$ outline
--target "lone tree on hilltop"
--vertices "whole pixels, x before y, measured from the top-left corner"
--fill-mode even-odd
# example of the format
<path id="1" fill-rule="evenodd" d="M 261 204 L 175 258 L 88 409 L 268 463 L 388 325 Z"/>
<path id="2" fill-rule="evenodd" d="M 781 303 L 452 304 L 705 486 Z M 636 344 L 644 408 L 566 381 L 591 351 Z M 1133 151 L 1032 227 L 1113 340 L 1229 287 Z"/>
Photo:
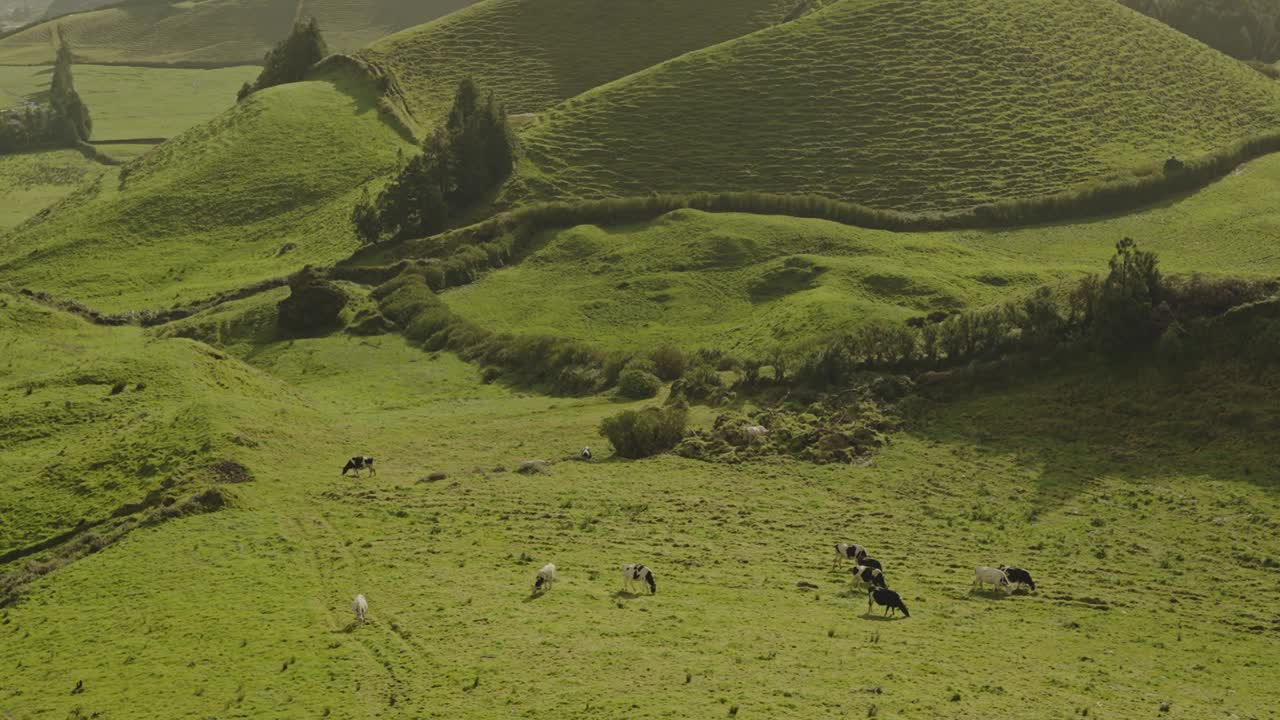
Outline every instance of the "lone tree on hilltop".
<path id="1" fill-rule="evenodd" d="M 50 89 L 50 102 L 65 141 L 72 144 L 78 141 L 87 141 L 92 135 L 92 122 L 89 110 L 76 91 L 72 71 L 73 55 L 69 44 L 59 27 L 58 36 L 58 46 Z"/>
<path id="2" fill-rule="evenodd" d="M 244 83 L 238 94 L 238 100 L 242 100 L 254 92 L 278 85 L 302 81 L 311 67 L 328 55 L 328 48 L 316 20 L 313 16 L 309 21 L 296 23 L 289 36 L 277 44 L 264 58 L 264 68 L 254 83 Z"/>

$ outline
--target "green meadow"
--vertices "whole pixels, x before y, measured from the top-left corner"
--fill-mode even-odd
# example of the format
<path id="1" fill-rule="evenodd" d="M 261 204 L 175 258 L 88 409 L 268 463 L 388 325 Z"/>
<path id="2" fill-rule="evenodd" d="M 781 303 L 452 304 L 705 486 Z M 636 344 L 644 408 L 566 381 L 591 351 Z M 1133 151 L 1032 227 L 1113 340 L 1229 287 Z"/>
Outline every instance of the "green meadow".
<path id="1" fill-rule="evenodd" d="M 1276 298 L 1197 320 L 1151 352 L 1108 356 L 1080 337 L 1055 337 L 1052 352 L 931 358 L 835 383 L 725 362 L 715 377 L 742 381 L 715 406 L 693 401 L 686 429 L 705 438 L 740 421 L 771 425 L 776 436 L 821 412 L 888 417 L 874 451 L 846 463 L 814 464 L 774 443 L 701 462 L 672 452 L 626 461 L 601 433 L 606 418 L 679 401 L 681 388 L 665 381 L 651 400 L 626 400 L 615 386 L 566 396 L 518 381 L 575 354 L 613 359 L 666 348 L 788 363 L 833 334 L 944 313 L 999 307 L 1049 285 L 1062 298 L 1088 273 L 1105 273 L 1122 237 L 1156 253 L 1164 276 L 1263 281 L 1280 279 L 1280 155 L 1259 157 L 1203 188 L 1126 213 L 1018 228 L 891 232 L 793 216 L 677 210 L 645 221 L 571 225 L 524 235 L 518 215 L 360 251 L 351 212 L 363 192 L 383 189 L 448 112 L 458 81 L 470 76 L 508 105 L 523 151 L 512 178 L 455 216 L 474 223 L 527 203 L 704 190 L 814 194 L 916 213 L 1043 195 L 1220 149 L 1248 135 L 1280 131 L 1280 86 L 1259 73 L 1110 0 L 481 0 L 198 0 L 114 4 L 0 38 L 0 105 L 12 108 L 47 91 L 51 40 L 61 26 L 76 49 L 75 83 L 95 117 L 95 140 L 159 140 L 98 146 L 122 165 L 106 166 L 68 149 L 0 157 L 0 537 L 0 719 L 521 718 L 1280 719 L 1280 377 L 1253 348 L 1280 347 Z M 297 16 L 316 15 L 333 49 L 356 53 L 235 103 L 236 90 Z M 887 619 L 832 561 L 836 541 L 863 543 L 911 614 Z M 975 565 L 1027 567 L 1038 588 L 1010 594 L 972 590 Z M 1238 353 L 1189 346 L 1242 328 L 1262 328 Z M 653 568 L 657 594 L 623 592 L 623 563 Z M 1206 307 L 1239 292 L 1275 293 L 1262 282 L 1199 286 Z M 405 266 L 425 279 L 392 302 L 380 284 Z M 279 304 L 309 295 L 310 330 L 297 330 Z M 351 455 L 374 456 L 377 475 L 340 475 Z M 490 342 L 483 363 L 437 349 L 481 343 Z M 538 568 L 558 566 L 554 588 L 531 592 Z M 233 64 L 219 69 L 142 67 L 152 63 Z M 834 438 L 817 424 L 804 442 L 808 450 Z M 355 595 L 369 599 L 367 623 L 354 622 Z M 180 306 L 200 309 L 177 320 L 151 313 Z M 346 301 L 327 326 L 322 305 Z M 520 344 L 517 335 L 576 341 Z"/>

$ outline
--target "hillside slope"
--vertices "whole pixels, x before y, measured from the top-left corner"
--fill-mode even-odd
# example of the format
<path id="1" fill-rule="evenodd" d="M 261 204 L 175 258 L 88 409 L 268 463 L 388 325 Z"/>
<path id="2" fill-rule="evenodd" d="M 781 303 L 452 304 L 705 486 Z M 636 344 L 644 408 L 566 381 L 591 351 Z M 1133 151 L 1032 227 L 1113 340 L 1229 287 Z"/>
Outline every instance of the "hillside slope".
<path id="1" fill-rule="evenodd" d="M 167 0 L 140 0 L 52 19 L 0 40 L 0 64 L 51 64 L 56 29 L 61 27 L 81 62 L 227 64 L 260 63 L 265 52 L 286 35 L 296 17 L 317 17 L 333 52 L 352 51 L 396 30 L 424 23 L 470 4 L 474 0 L 417 0 L 408 3 L 397 0 L 194 0 L 186 3 Z"/>
<path id="2" fill-rule="evenodd" d="M 0 240 L 0 271 L 11 284 L 31 287 L 117 311 L 155 308 L 288 273 L 304 264 L 333 262 L 356 247 L 347 218 L 364 182 L 389 173 L 396 165 L 398 152 L 414 149 L 380 117 L 374 92 L 358 77 L 338 72 L 332 81 L 310 81 L 267 89 L 74 194 L 38 222 L 29 223 Z"/>
<path id="3" fill-rule="evenodd" d="M 447 110 L 458 81 L 469 76 L 496 94 L 512 113 L 535 113 L 567 98 L 690 51 L 742 36 L 782 20 L 798 0 L 512 0 L 488 0 L 451 16 L 386 37 L 360 53 L 364 57 L 394 70 L 421 120 L 430 124 Z"/>
<path id="4" fill-rule="evenodd" d="M 674 60 L 579 96 L 554 109 L 523 134 L 529 157 L 507 198 L 572 198 L 646 194 L 651 191 L 740 190 L 818 194 L 883 208 L 916 211 L 961 209 L 989 201 L 1051 194 L 1116 173 L 1158 165 L 1171 155 L 1198 155 L 1259 132 L 1280 130 L 1280 87 L 1244 66 L 1171 29 L 1108 0 L 845 0 L 804 18 Z"/>

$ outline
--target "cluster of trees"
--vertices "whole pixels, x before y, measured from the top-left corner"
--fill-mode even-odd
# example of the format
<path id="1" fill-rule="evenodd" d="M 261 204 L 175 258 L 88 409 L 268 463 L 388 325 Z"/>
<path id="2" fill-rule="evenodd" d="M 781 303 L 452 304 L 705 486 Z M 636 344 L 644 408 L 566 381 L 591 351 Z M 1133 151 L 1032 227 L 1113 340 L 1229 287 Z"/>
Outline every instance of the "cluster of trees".
<path id="1" fill-rule="evenodd" d="M 1121 0 L 1125 5 L 1165 23 L 1225 53 L 1242 60 L 1254 60 L 1270 64 L 1280 58 L 1280 6 L 1272 0 Z"/>
<path id="2" fill-rule="evenodd" d="M 310 68 L 328 55 L 328 48 L 316 20 L 313 16 L 309 21 L 296 23 L 288 37 L 279 43 L 265 55 L 263 71 L 253 83 L 245 83 L 238 92 L 237 99 L 243 100 L 254 92 L 278 85 L 302 81 Z"/>
<path id="3" fill-rule="evenodd" d="M 505 110 L 490 93 L 483 95 L 470 79 L 460 82 L 450 113 L 444 124 L 424 142 L 421 153 L 410 159 L 393 181 L 374 199 L 366 192 L 353 210 L 351 221 L 360 240 L 368 245 L 384 238 L 400 240 L 430 236 L 447 228 L 453 216 L 480 200 L 511 173 L 516 155 L 515 138 L 509 127 Z"/>
<path id="4" fill-rule="evenodd" d="M 73 146 L 90 139 L 92 131 L 92 120 L 89 110 L 75 89 L 72 71 L 73 57 L 69 44 L 61 36 L 51 80 L 49 104 L 44 106 L 29 104 L 23 109 L 0 112 L 0 153 L 17 152 L 44 147 Z"/>
<path id="5" fill-rule="evenodd" d="M 1160 273 L 1158 257 L 1126 238 L 1118 244 L 1106 275 L 1088 275 L 1063 294 L 1044 287 L 1025 298 L 1002 306 L 953 315 L 939 322 L 917 322 L 907 325 L 875 324 L 823 342 L 800 354 L 794 379 L 805 385 L 821 387 L 846 385 L 857 373 L 868 370 L 918 370 L 950 367 L 1012 353 L 1043 356 L 1065 349 L 1089 349 L 1115 361 L 1124 361 L 1154 353 L 1160 362 L 1175 365 L 1191 355 L 1192 346 L 1217 343 L 1208 341 L 1213 320 L 1232 310 L 1270 297 L 1276 290 L 1274 283 L 1235 279 L 1209 280 L 1199 276 L 1171 281 Z"/>

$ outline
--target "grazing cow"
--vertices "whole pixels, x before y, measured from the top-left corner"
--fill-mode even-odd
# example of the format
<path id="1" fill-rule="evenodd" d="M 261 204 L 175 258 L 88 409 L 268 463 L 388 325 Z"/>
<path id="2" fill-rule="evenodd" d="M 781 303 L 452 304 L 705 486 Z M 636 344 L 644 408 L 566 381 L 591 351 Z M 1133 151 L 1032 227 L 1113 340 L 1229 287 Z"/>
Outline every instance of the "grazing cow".
<path id="1" fill-rule="evenodd" d="M 588 461 L 592 459 L 592 453 L 590 447 L 585 447 L 581 450 L 580 457 L 583 461 Z"/>
<path id="2" fill-rule="evenodd" d="M 652 594 L 656 594 L 656 584 L 654 576 L 651 570 L 642 564 L 629 564 L 622 567 L 624 581 L 623 592 L 630 592 L 636 583 L 642 582 L 647 584 Z"/>
<path id="3" fill-rule="evenodd" d="M 876 559 L 868 557 L 864 557 L 858 561 L 858 564 L 862 566 L 874 568 L 878 570 L 883 570 L 882 564 Z"/>
<path id="4" fill-rule="evenodd" d="M 833 563 L 833 568 L 838 567 L 840 563 L 847 559 L 852 559 L 859 563 L 867 557 L 867 551 L 863 546 L 851 543 L 839 542 L 835 544 L 835 559 Z"/>
<path id="5" fill-rule="evenodd" d="M 859 565 L 851 570 L 853 577 L 853 582 L 855 590 L 866 590 L 874 587 L 887 588 L 882 571 L 876 568 L 863 565 Z"/>
<path id="6" fill-rule="evenodd" d="M 868 592 L 868 612 L 870 614 L 873 602 L 886 608 L 884 615 L 890 615 L 895 614 L 897 610 L 901 610 L 905 618 L 909 616 L 909 612 L 898 593 L 883 587 L 873 587 Z"/>
<path id="7" fill-rule="evenodd" d="M 352 607 L 358 623 L 362 624 L 364 623 L 368 608 L 368 604 L 366 599 L 362 594 L 358 594 L 354 599 Z"/>
<path id="8" fill-rule="evenodd" d="M 541 568 L 537 573 L 535 583 L 532 590 L 536 593 L 545 589 L 549 590 L 556 579 L 556 566 L 549 563 Z"/>
<path id="9" fill-rule="evenodd" d="M 992 585 L 994 589 L 1000 590 L 1007 594 L 1012 593 L 1012 588 L 1007 577 L 1003 571 L 995 568 L 980 566 L 975 569 L 975 576 L 974 587 L 979 590 L 984 589 L 987 584 Z"/>
<path id="10" fill-rule="evenodd" d="M 763 426 L 757 425 L 745 427 L 743 433 L 745 439 L 748 443 L 763 439 L 768 435 L 769 430 Z"/>
<path id="11" fill-rule="evenodd" d="M 374 458 L 366 456 L 358 456 L 350 458 L 342 470 L 342 475 L 346 476 L 348 472 L 354 470 L 358 478 L 361 470 L 366 469 L 369 471 L 369 476 L 372 477 L 376 475 L 376 470 L 374 467 Z"/>
<path id="12" fill-rule="evenodd" d="M 1009 582 L 1020 586 L 1025 585 L 1029 587 L 1032 591 L 1036 591 L 1036 586 L 1030 574 L 1027 570 L 1020 568 L 1001 565 L 999 569 L 1004 572 Z"/>

